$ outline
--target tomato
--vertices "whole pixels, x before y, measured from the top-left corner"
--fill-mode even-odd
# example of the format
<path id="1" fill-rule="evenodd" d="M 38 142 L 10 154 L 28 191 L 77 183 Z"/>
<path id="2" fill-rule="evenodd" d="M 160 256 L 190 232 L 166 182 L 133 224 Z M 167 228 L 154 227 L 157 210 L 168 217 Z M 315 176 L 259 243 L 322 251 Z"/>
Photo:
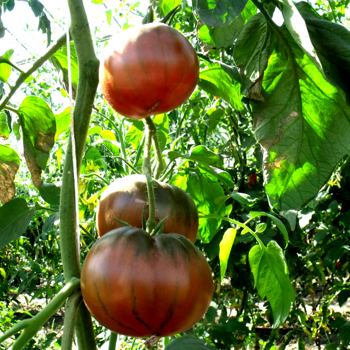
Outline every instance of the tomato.
<path id="1" fill-rule="evenodd" d="M 150 23 L 140 27 L 127 29 L 110 44 L 110 48 L 101 62 L 100 69 L 100 82 L 103 95 L 111 107 L 120 114 L 131 119 L 141 119 L 153 115 L 167 112 L 179 106 L 191 95 L 198 81 L 199 73 L 199 63 L 195 50 L 184 36 L 170 26 L 160 23 Z"/>
<path id="2" fill-rule="evenodd" d="M 145 208 L 146 220 L 148 217 L 148 197 L 146 179 L 144 175 L 132 175 L 118 179 L 107 188 L 103 193 L 97 209 L 97 230 L 100 237 L 113 229 L 124 226 L 115 219 L 126 222 L 133 227 L 142 228 L 142 213 Z M 158 222 L 166 217 L 163 228 L 165 233 L 175 232 L 185 236 L 193 242 L 196 240 L 198 229 L 198 214 L 196 206 L 191 197 L 184 191 L 178 187 L 154 180 L 154 187 L 156 206 L 156 218 Z"/>
<path id="3" fill-rule="evenodd" d="M 198 249 L 186 238 L 178 234 L 160 234 L 152 237 L 143 230 L 131 227 L 122 227 L 109 232 L 96 242 L 88 253 L 82 269 L 81 280 L 81 287 L 83 298 L 88 309 L 99 323 L 116 333 L 138 337 L 145 337 L 150 335 L 167 336 L 182 332 L 190 328 L 199 321 L 207 309 L 212 299 L 213 293 L 213 284 L 211 271 L 206 259 Z"/>

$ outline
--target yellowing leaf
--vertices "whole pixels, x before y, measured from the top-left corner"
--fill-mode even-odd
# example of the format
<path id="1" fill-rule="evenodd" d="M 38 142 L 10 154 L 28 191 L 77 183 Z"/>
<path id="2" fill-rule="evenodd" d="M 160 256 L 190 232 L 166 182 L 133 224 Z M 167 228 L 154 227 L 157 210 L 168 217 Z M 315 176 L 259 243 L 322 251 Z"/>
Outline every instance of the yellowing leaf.
<path id="1" fill-rule="evenodd" d="M 236 229 L 231 228 L 227 230 L 226 231 L 221 242 L 220 243 L 220 250 L 219 254 L 220 264 L 220 268 L 221 280 L 222 280 L 225 274 L 229 257 L 232 247 L 234 241 L 236 236 Z"/>

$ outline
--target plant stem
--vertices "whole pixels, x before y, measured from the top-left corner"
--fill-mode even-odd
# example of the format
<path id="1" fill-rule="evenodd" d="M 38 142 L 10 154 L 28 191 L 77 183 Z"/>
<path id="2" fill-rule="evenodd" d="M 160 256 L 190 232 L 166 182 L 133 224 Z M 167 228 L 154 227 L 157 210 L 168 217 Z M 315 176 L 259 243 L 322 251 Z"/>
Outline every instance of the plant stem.
<path id="1" fill-rule="evenodd" d="M 200 215 L 199 218 L 207 218 L 207 219 L 211 218 L 224 220 L 237 225 L 245 229 L 252 234 L 252 236 L 256 239 L 260 246 L 262 250 L 266 251 L 266 248 L 264 244 L 254 231 L 249 228 L 245 223 L 242 223 L 232 219 L 218 215 L 219 214 L 212 214 L 208 215 Z"/>
<path id="2" fill-rule="evenodd" d="M 3 107 L 5 108 L 3 109 L 16 113 L 17 115 L 19 114 L 19 110 L 14 108 L 7 105 Z"/>
<path id="3" fill-rule="evenodd" d="M 79 68 L 79 78 L 76 102 L 74 110 L 74 124 L 76 147 L 77 171 L 79 176 L 91 114 L 98 83 L 98 74 L 99 62 L 95 54 L 88 21 L 82 0 L 68 0 L 69 7 L 71 18 L 71 34 L 75 44 Z M 78 253 L 77 232 L 77 224 L 75 216 L 75 204 L 73 168 L 72 142 L 70 137 L 67 149 L 62 180 L 60 210 L 60 217 L 65 219 L 60 221 L 60 245 L 65 279 L 68 280 L 72 277 L 80 277 L 80 257 Z M 96 349 L 95 340 L 91 317 L 84 303 L 81 303 L 78 310 L 76 326 L 76 332 L 80 350 L 92 350 Z"/>
<path id="4" fill-rule="evenodd" d="M 116 347 L 118 339 L 118 334 L 111 331 L 109 342 L 109 345 L 108 350 L 117 350 Z"/>
<path id="5" fill-rule="evenodd" d="M 9 65 L 18 71 L 22 74 L 26 73 L 23 71 L 18 67 L 10 61 L 6 59 L 2 58 L 0 58 L 0 64 L 3 64 L 4 63 Z"/>
<path id="6" fill-rule="evenodd" d="M 0 338 L 0 343 L 9 337 L 12 336 L 22 329 L 24 329 L 23 333 L 19 336 L 13 345 L 12 344 L 11 350 L 18 350 L 22 349 L 26 344 L 42 327 L 50 318 L 51 316 L 55 314 L 65 301 L 73 292 L 79 288 L 80 284 L 80 280 L 76 278 L 72 278 L 61 290 L 46 306 L 43 310 L 42 310 L 35 316 L 29 320 L 25 320 L 17 324 Z"/>
<path id="7" fill-rule="evenodd" d="M 154 229 L 156 225 L 155 202 L 154 187 L 153 189 L 151 170 L 151 151 L 152 137 L 155 130 L 152 126 L 153 122 L 151 123 L 149 122 L 150 118 L 144 119 L 146 139 L 145 140 L 144 156 L 143 160 L 142 171 L 146 178 L 147 188 L 149 203 L 148 202 L 149 208 L 149 215 L 146 224 L 146 230 L 149 234 Z"/>
<path id="8" fill-rule="evenodd" d="M 0 104 L 0 111 L 4 108 L 10 99 L 17 90 L 26 79 L 34 72 L 46 61 L 58 50 L 66 43 L 66 34 L 64 34 L 53 44 L 52 44 L 44 54 L 44 55 L 34 62 L 31 68 L 25 73 L 21 73 L 17 80 L 15 84 L 11 89 L 9 93 L 5 97 Z"/>
<path id="9" fill-rule="evenodd" d="M 68 300 L 65 308 L 64 329 L 65 330 L 62 337 L 61 350 L 72 350 L 72 344 L 74 336 L 74 329 L 77 317 L 79 306 L 82 301 L 82 296 L 80 291 L 76 291 Z"/>

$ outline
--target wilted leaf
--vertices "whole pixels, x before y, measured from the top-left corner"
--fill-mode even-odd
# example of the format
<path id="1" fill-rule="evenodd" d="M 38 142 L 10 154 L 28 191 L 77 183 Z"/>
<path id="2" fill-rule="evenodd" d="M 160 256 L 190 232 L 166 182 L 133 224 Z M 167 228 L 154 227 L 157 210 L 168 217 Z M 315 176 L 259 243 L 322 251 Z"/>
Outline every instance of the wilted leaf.
<path id="1" fill-rule="evenodd" d="M 56 129 L 56 125 L 55 118 L 51 110 L 45 101 L 40 98 L 33 96 L 28 96 L 23 101 L 19 109 L 20 121 L 23 133 L 24 155 L 35 187 L 39 188 L 42 181 L 40 176 L 41 172 L 46 166 L 47 161 L 49 157 L 49 153 L 54 144 L 54 140 Z"/>
<path id="2" fill-rule="evenodd" d="M 18 154 L 14 150 L 9 147 L 0 144 L 0 200 L 2 204 L 4 204 L 10 201 L 14 198 L 16 189 L 14 183 L 14 179 L 19 167 L 20 159 Z"/>

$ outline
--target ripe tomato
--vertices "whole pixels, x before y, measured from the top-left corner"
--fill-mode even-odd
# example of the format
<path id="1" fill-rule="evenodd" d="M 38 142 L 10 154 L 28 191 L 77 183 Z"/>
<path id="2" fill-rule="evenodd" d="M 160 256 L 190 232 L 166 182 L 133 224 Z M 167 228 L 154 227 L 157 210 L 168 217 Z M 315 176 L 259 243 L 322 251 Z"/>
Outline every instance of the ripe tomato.
<path id="1" fill-rule="evenodd" d="M 134 227 L 142 228 L 142 213 L 145 208 L 146 220 L 148 217 L 148 197 L 146 179 L 144 175 L 132 175 L 118 179 L 107 188 L 103 193 L 97 209 L 97 214 L 96 218 L 98 235 L 102 236 L 113 229 L 124 226 L 115 219 L 123 221 Z M 184 191 L 178 187 L 154 180 L 155 185 L 154 187 L 156 206 L 156 217 L 158 222 L 166 217 L 163 228 L 165 233 L 170 233 L 174 232 L 183 235 L 193 242 L 196 240 L 198 229 L 198 214 L 196 206 L 191 197 Z"/>
<path id="2" fill-rule="evenodd" d="M 97 321 L 112 331 L 129 336 L 144 337 L 151 335 L 167 336 L 179 333 L 188 329 L 198 322 L 208 308 L 213 296 L 213 282 L 210 268 L 204 256 L 188 239 L 178 234 L 160 234 L 152 237 L 143 230 L 131 227 L 122 227 L 109 232 L 96 242 L 88 253 L 82 269 L 81 282 L 82 294 L 87 307 Z"/>
<path id="3" fill-rule="evenodd" d="M 198 81 L 199 73 L 199 64 L 195 50 L 184 36 L 170 26 L 160 23 L 152 23 L 136 28 L 131 28 L 126 30 L 111 43 L 109 50 L 101 61 L 100 70 L 100 83 L 103 94 L 110 106 L 123 116 L 133 119 L 141 119 L 153 115 L 167 112 L 181 105 L 192 93 Z"/>

